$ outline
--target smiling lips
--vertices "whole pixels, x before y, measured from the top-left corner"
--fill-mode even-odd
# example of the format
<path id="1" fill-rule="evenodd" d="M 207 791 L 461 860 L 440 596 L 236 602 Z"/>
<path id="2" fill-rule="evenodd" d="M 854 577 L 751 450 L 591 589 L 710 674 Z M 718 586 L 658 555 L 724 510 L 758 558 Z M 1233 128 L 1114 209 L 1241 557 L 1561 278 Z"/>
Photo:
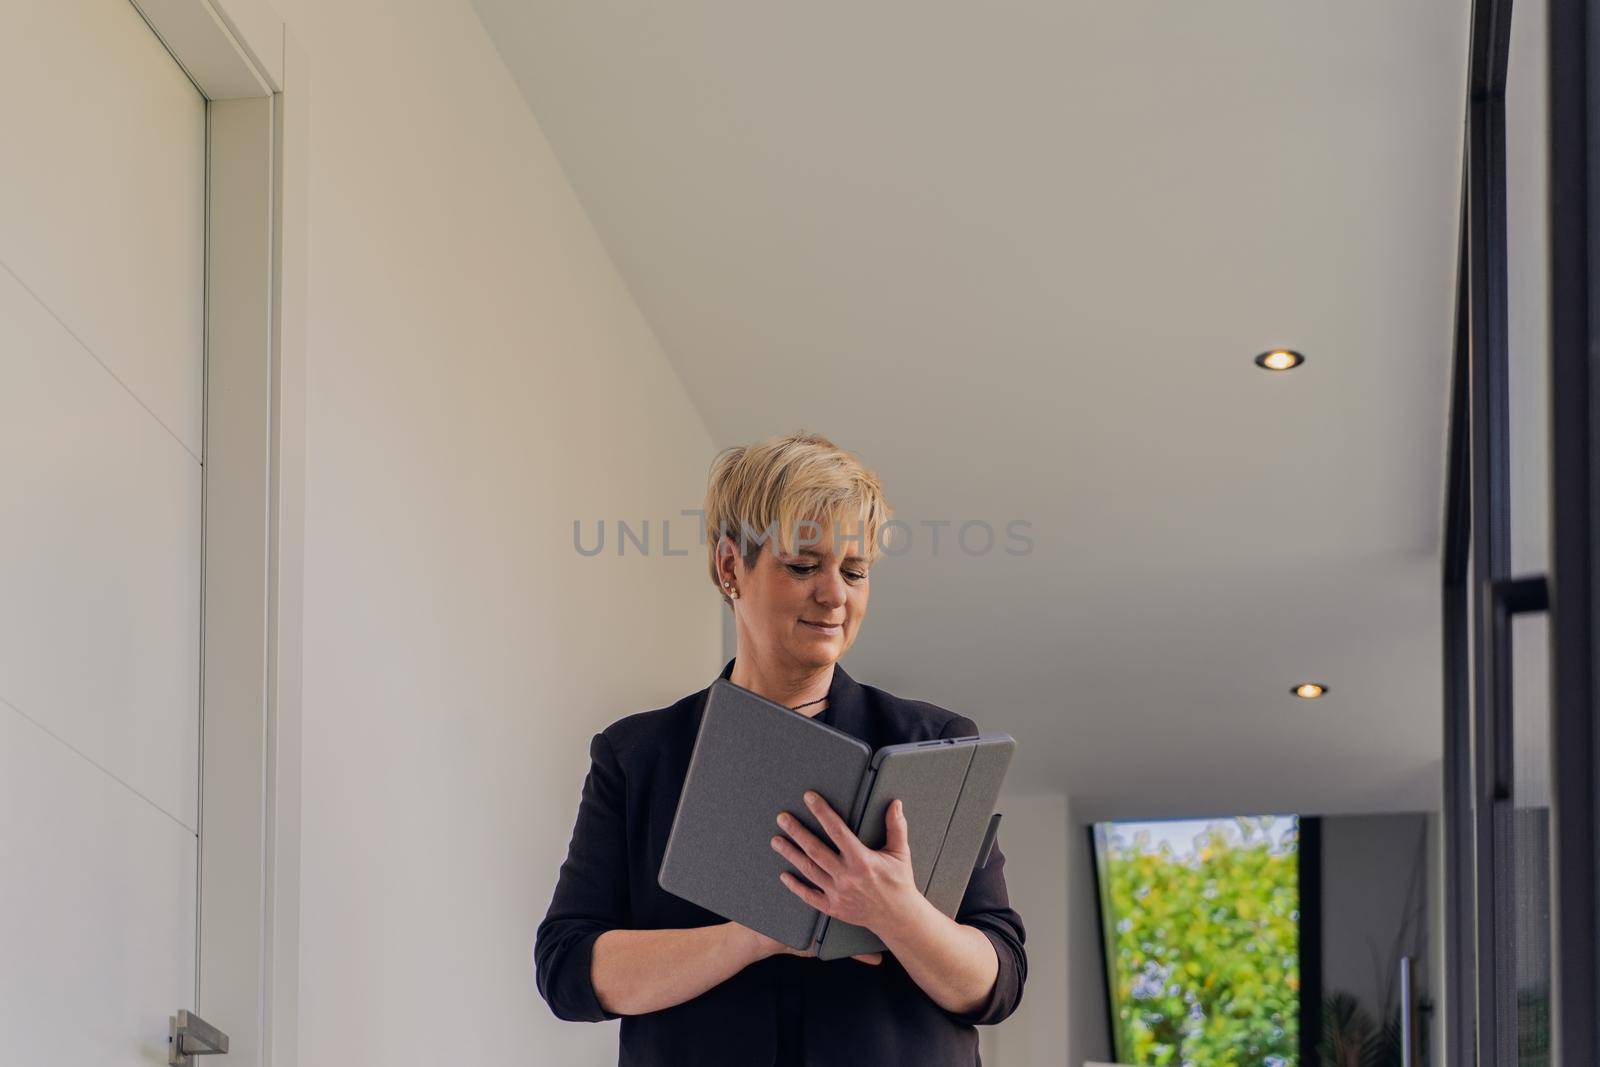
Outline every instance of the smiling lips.
<path id="1" fill-rule="evenodd" d="M 824 632 L 842 631 L 842 623 L 819 623 L 808 620 L 800 620 L 806 625 Z"/>

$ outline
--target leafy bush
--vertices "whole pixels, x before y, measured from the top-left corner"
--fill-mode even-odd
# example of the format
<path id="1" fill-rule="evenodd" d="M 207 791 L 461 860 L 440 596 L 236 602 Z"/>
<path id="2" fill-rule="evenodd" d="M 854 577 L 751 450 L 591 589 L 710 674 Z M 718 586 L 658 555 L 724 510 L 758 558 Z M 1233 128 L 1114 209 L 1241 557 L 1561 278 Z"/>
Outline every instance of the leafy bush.
<path id="1" fill-rule="evenodd" d="M 1212 1067 L 1287 1067 L 1299 1061 L 1299 936 L 1298 849 L 1295 829 L 1273 840 L 1270 817 L 1213 824 L 1196 840 L 1193 852 L 1179 856 L 1167 842 L 1152 849 L 1147 832 L 1138 832 L 1131 842 L 1120 836 L 1102 837 L 1103 890 L 1107 895 L 1107 937 L 1115 992 L 1117 1059 L 1134 1065 Z"/>

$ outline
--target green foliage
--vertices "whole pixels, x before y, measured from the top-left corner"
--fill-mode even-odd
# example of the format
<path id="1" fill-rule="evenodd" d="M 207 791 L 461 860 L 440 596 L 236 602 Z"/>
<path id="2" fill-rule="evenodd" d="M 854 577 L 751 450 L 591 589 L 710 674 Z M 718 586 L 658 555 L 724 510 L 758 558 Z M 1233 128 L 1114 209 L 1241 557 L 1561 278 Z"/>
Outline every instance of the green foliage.
<path id="1" fill-rule="evenodd" d="M 1333 993 L 1325 1000 L 1322 1007 L 1322 1039 L 1317 1050 L 1322 1067 L 1374 1067 L 1377 1056 L 1377 1037 L 1371 1018 L 1360 1005 L 1356 998 L 1346 993 Z"/>
<path id="2" fill-rule="evenodd" d="M 1116 990 L 1117 1056 L 1122 1062 L 1153 1067 L 1286 1067 L 1299 1061 L 1298 854 L 1293 833 L 1285 845 L 1275 845 L 1268 832 L 1272 819 L 1238 819 L 1236 835 L 1215 824 L 1197 842 L 1193 855 L 1177 856 L 1167 844 L 1153 851 L 1142 833 L 1130 844 L 1113 838 L 1105 861 L 1110 927 L 1107 931 Z"/>
<path id="3" fill-rule="evenodd" d="M 1547 1067 L 1552 1061 L 1550 1037 L 1551 1031 L 1550 996 L 1547 983 L 1537 987 L 1519 990 L 1517 998 L 1517 1020 L 1516 1024 L 1518 1067 Z"/>
<path id="4" fill-rule="evenodd" d="M 1377 1026 L 1355 997 L 1347 993 L 1337 992 L 1326 997 L 1322 1006 L 1323 1037 L 1317 1051 L 1322 1067 L 1398 1067 L 1402 1063 L 1399 1016 L 1393 1013 L 1382 1027 Z"/>

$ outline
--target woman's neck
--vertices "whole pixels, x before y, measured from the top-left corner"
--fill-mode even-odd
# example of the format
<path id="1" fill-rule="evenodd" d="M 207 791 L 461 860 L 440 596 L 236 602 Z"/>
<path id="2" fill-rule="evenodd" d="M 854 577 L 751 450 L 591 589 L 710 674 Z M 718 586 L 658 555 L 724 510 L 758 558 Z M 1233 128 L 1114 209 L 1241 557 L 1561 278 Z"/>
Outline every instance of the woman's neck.
<path id="1" fill-rule="evenodd" d="M 831 686 L 834 664 L 812 670 L 776 669 L 763 664 L 744 654 L 735 656 L 734 666 L 729 679 L 733 683 L 790 708 L 813 701 L 821 701 L 798 709 L 801 714 L 814 715 L 825 709 L 827 695 Z"/>

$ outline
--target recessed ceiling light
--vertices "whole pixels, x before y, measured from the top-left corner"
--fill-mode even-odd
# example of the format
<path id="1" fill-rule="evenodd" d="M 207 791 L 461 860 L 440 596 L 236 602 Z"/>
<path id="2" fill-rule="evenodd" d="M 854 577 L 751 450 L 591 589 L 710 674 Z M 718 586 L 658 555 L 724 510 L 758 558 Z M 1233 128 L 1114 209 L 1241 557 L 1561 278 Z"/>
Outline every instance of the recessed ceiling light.
<path id="1" fill-rule="evenodd" d="M 1329 690 L 1327 686 L 1316 683 L 1306 682 L 1294 687 L 1290 692 L 1296 696 L 1308 700 L 1316 699 L 1326 695 Z"/>
<path id="2" fill-rule="evenodd" d="M 1282 349 L 1275 349 L 1260 354 L 1253 361 L 1259 366 L 1270 371 L 1286 371 L 1299 366 L 1305 361 L 1305 357 L 1301 354 L 1292 350 Z"/>

